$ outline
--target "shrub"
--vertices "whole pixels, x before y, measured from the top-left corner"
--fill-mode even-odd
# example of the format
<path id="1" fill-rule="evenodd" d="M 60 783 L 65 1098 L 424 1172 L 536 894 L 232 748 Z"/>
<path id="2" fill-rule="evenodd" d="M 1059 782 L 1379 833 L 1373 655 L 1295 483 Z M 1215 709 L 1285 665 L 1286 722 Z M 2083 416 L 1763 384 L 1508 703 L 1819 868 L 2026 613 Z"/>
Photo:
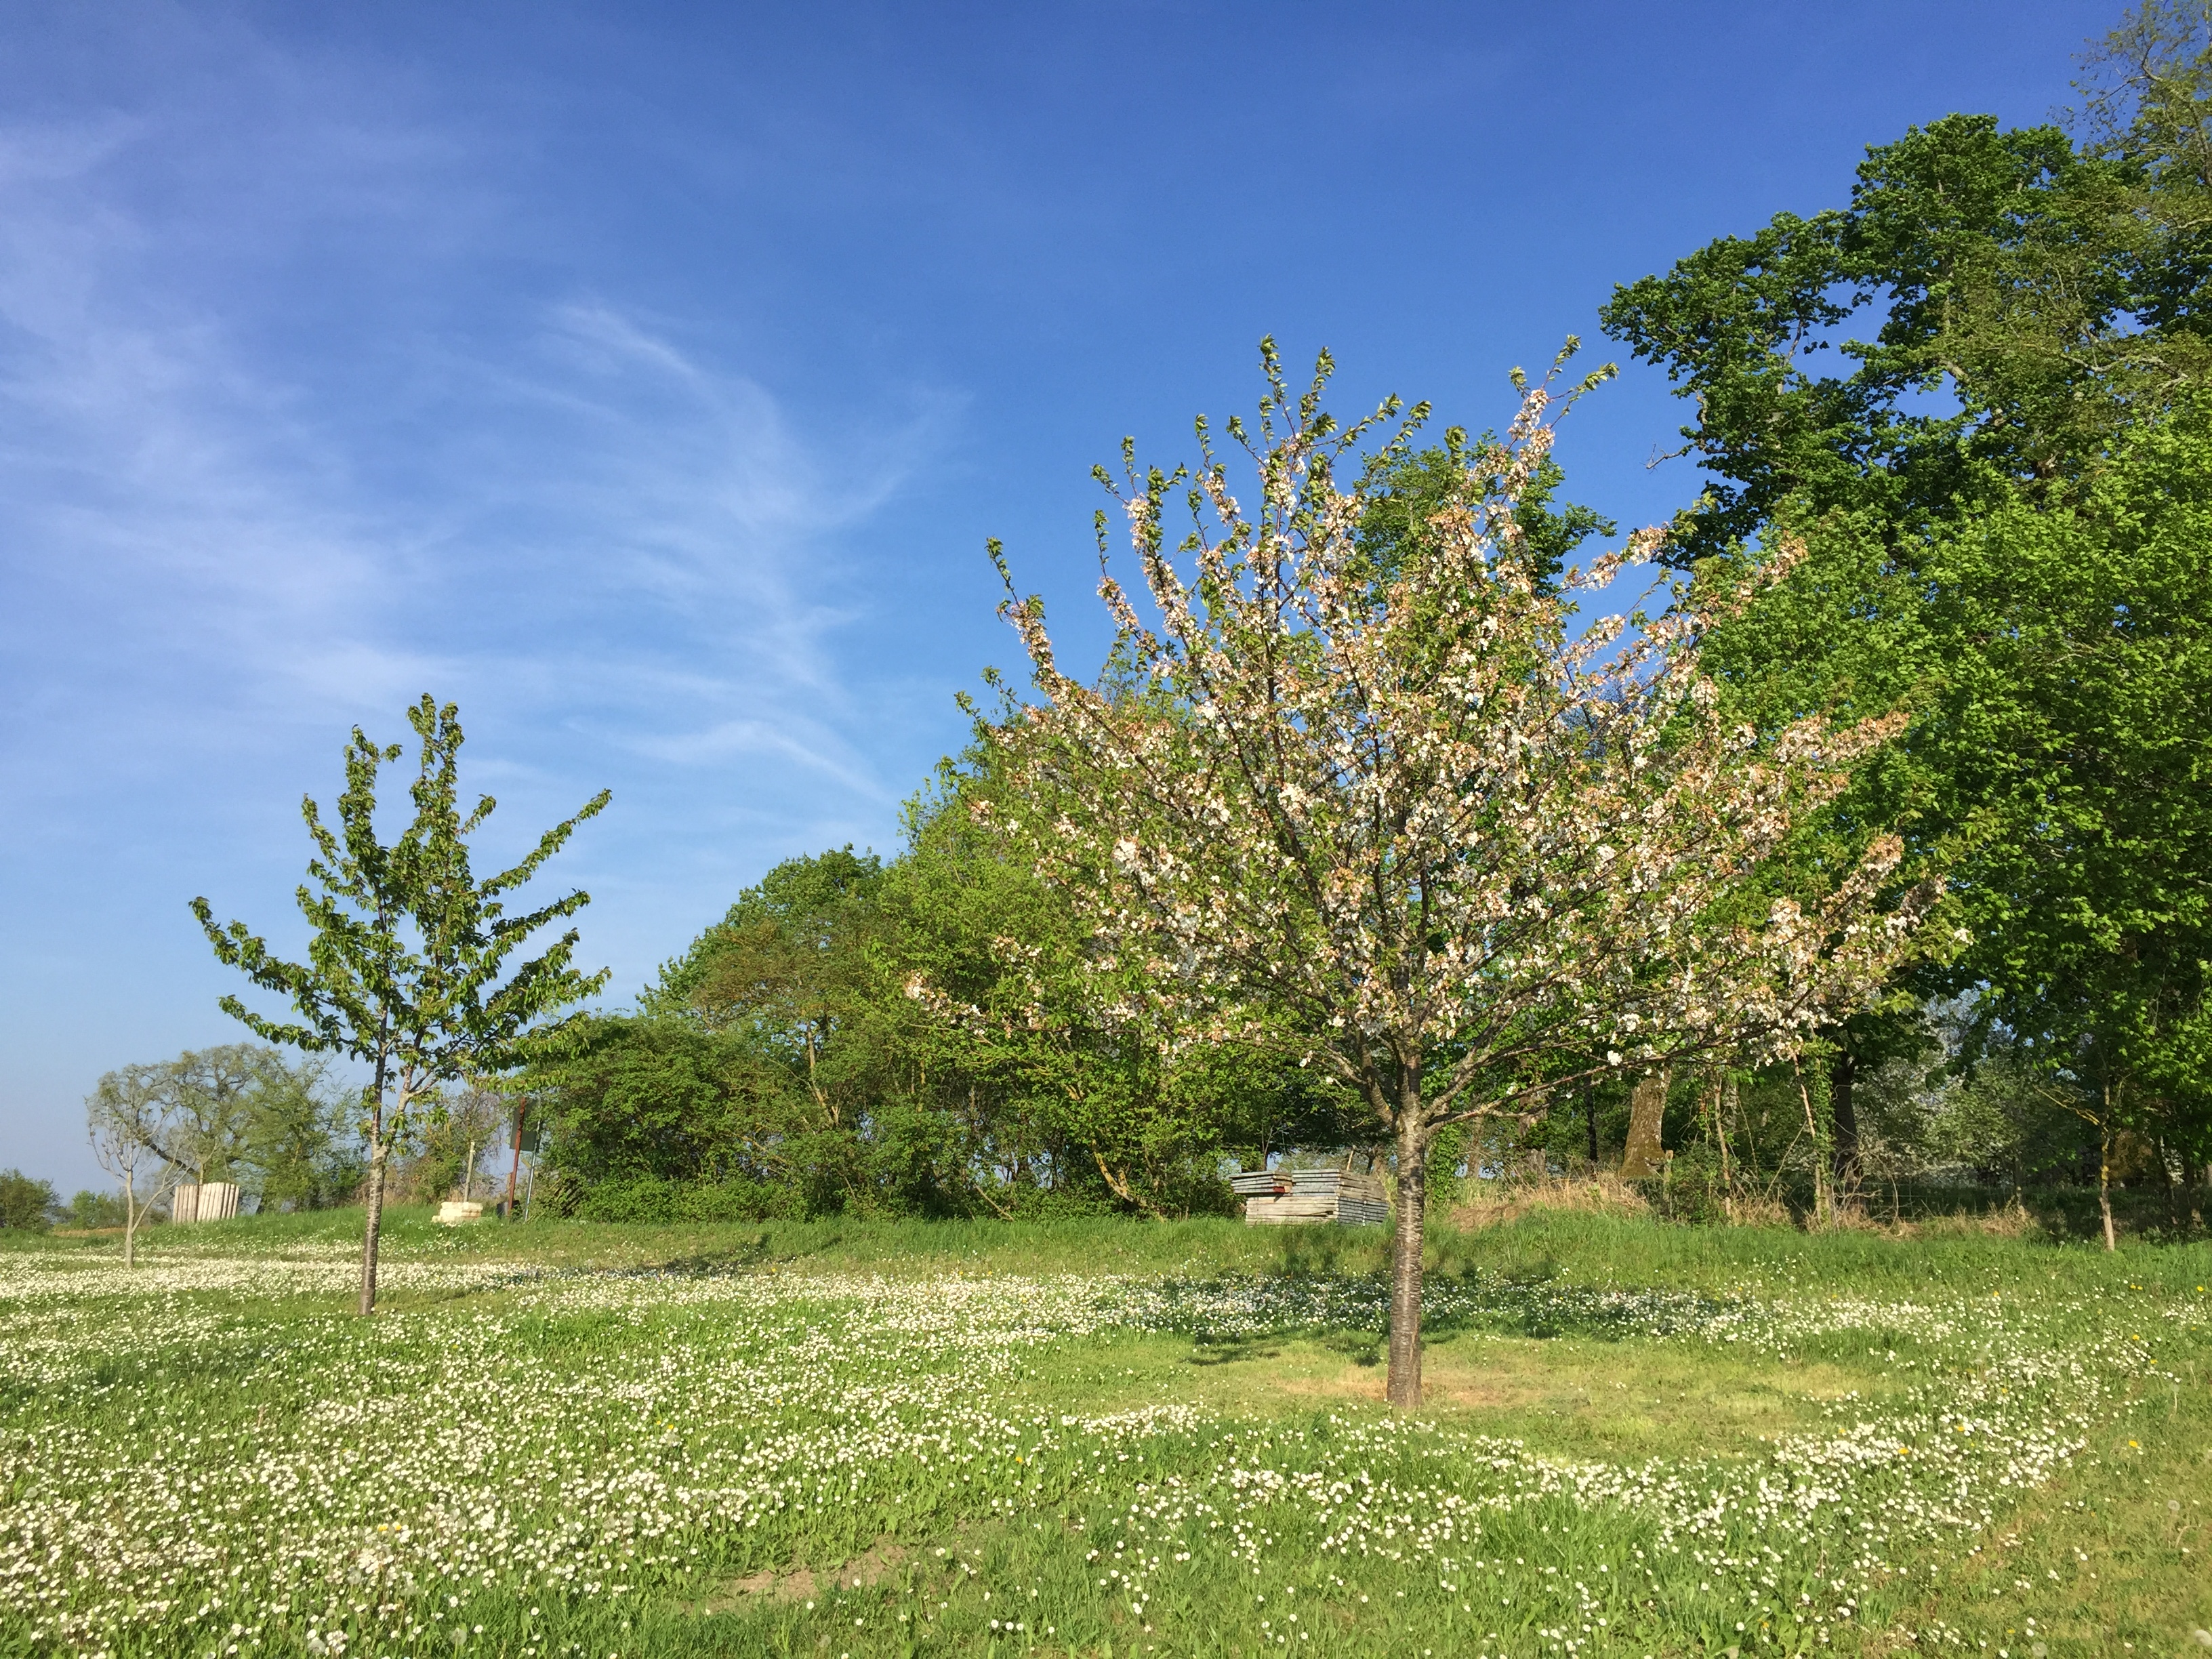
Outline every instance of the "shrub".
<path id="1" fill-rule="evenodd" d="M 45 1231 L 51 1226 L 53 1212 L 58 1206 L 58 1196 L 52 1182 L 28 1176 L 16 1168 L 0 1171 L 0 1229 Z"/>
<path id="2" fill-rule="evenodd" d="M 121 1196 L 118 1194 L 79 1190 L 61 1213 L 61 1218 L 71 1228 L 86 1231 L 120 1227 L 125 1223 L 125 1208 Z"/>

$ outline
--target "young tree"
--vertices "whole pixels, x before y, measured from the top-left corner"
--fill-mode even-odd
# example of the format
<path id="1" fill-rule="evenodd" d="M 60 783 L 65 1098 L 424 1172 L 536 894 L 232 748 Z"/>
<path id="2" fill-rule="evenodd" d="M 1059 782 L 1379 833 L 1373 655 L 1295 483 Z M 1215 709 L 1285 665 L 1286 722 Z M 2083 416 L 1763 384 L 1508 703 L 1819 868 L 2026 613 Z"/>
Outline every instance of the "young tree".
<path id="1" fill-rule="evenodd" d="M 483 1157 L 501 1138 L 512 1109 L 505 1096 L 480 1085 L 469 1086 L 441 1103 L 441 1121 L 425 1129 L 417 1154 L 399 1176 L 400 1190 L 416 1201 L 435 1202 L 450 1197 L 465 1199 L 480 1195 L 471 1185 Z"/>
<path id="2" fill-rule="evenodd" d="M 163 1067 L 132 1066 L 104 1075 L 87 1103 L 88 1131 L 96 1162 L 118 1182 L 124 1212 L 124 1262 L 126 1268 L 135 1266 L 135 1237 L 146 1215 L 177 1184 L 189 1167 L 185 1161 L 163 1147 L 180 1148 L 183 1131 Z"/>
<path id="3" fill-rule="evenodd" d="M 102 1078 L 100 1096 L 112 1102 L 125 1102 L 148 1150 L 197 1182 L 232 1179 L 246 1153 L 251 1099 L 264 1082 L 271 1051 L 248 1044 L 236 1044 L 180 1054 L 174 1060 L 133 1064 Z"/>
<path id="4" fill-rule="evenodd" d="M 345 753 L 346 781 L 335 830 L 324 823 L 312 796 L 301 806 L 316 851 L 296 899 L 313 933 L 306 964 L 280 959 L 240 921 L 219 927 L 204 896 L 191 903 L 219 959 L 289 1000 L 298 1022 L 267 1018 L 227 995 L 220 1006 L 265 1039 L 314 1051 L 343 1053 L 369 1066 L 362 1130 L 368 1165 L 359 1312 L 374 1310 L 381 1211 L 388 1161 L 417 1108 L 434 1105 L 441 1087 L 466 1075 L 491 1077 L 522 1064 L 529 1042 L 547 1034 L 550 1019 L 599 991 L 608 975 L 580 973 L 571 961 L 580 935 L 571 927 L 539 955 L 510 969 L 507 959 L 541 927 L 575 915 L 589 900 L 580 890 L 523 915 L 507 915 L 505 903 L 611 797 L 605 790 L 545 835 L 518 865 L 481 882 L 473 876 L 468 841 L 495 808 L 488 794 L 464 816 L 459 805 L 457 757 L 464 738 L 454 705 L 438 706 L 427 693 L 407 715 L 421 743 L 410 824 L 389 847 L 380 841 L 374 821 L 379 769 L 404 751 L 372 744 L 357 726 Z"/>
<path id="5" fill-rule="evenodd" d="M 1503 443 L 1447 433 L 1449 489 L 1379 557 L 1364 532 L 1427 410 L 1421 405 L 1380 444 L 1367 441 L 1400 404 L 1343 430 L 1321 408 L 1327 356 L 1309 392 L 1292 398 L 1270 342 L 1258 434 L 1228 425 L 1258 467 L 1259 509 L 1246 513 L 1200 424 L 1200 470 L 1139 474 L 1126 443 L 1127 494 L 1100 473 L 1129 522 L 1157 632 L 1109 573 L 1098 589 L 1116 623 L 1116 678 L 1088 686 L 1058 670 L 1039 600 L 1007 593 L 1042 700 L 998 726 L 1012 796 L 1000 830 L 1074 899 L 1096 936 L 1082 960 L 1115 1019 L 1175 1045 L 1228 1038 L 1285 1048 L 1354 1091 L 1395 1142 L 1398 1188 L 1388 1394 L 1402 1408 L 1419 1405 L 1421 1256 L 1427 1156 L 1439 1129 L 1477 1118 L 1534 1115 L 1547 1093 L 1592 1075 L 1724 1049 L 1785 1054 L 1881 981 L 1934 896 L 1924 887 L 1881 909 L 1899 846 L 1883 836 L 1820 892 L 1748 915 L 1738 890 L 1802 816 L 1842 788 L 1848 765 L 1896 729 L 1889 719 L 1840 730 L 1809 717 L 1769 735 L 1726 725 L 1697 658 L 1711 611 L 1698 604 L 1573 629 L 1575 596 L 1601 591 L 1661 540 L 1644 532 L 1622 551 L 1559 574 L 1518 509 L 1549 459 L 1553 393 L 1533 386 Z M 1183 483 L 1195 527 L 1170 556 L 1164 520 Z"/>

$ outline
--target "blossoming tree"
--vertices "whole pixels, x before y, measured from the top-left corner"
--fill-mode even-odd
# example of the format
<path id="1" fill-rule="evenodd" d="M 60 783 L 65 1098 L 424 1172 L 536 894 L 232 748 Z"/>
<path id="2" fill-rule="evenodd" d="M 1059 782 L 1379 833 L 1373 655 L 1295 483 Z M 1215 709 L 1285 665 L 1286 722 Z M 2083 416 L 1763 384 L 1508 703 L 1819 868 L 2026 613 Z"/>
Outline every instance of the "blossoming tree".
<path id="1" fill-rule="evenodd" d="M 1058 669 L 1040 599 L 1010 594 L 1003 609 L 1028 647 L 1037 698 L 994 726 L 1012 787 L 998 830 L 1074 897 L 1096 935 L 1085 962 L 1109 1015 L 1171 1046 L 1230 1039 L 1289 1048 L 1363 1099 L 1395 1143 L 1398 1194 L 1388 1389 L 1394 1404 L 1418 1407 L 1425 1157 L 1440 1128 L 1478 1118 L 1534 1119 L 1547 1090 L 1608 1068 L 1644 1068 L 1702 1050 L 1783 1054 L 1879 985 L 1934 895 L 1884 895 L 1900 848 L 1882 837 L 1814 893 L 1753 902 L 1744 884 L 1894 721 L 1838 729 L 1812 718 L 1767 733 L 1726 726 L 1698 657 L 1711 610 L 1684 599 L 1656 616 L 1612 617 L 1576 631 L 1577 605 L 1656 550 L 1659 532 L 1564 572 L 1528 532 L 1557 416 L 1573 399 L 1522 380 L 1520 415 L 1501 442 L 1447 434 L 1444 493 L 1383 549 L 1370 532 L 1428 411 L 1390 402 L 1348 429 L 1323 412 L 1326 355 L 1310 391 L 1293 398 L 1271 342 L 1258 429 L 1227 427 L 1258 468 L 1257 508 L 1241 504 L 1200 420 L 1199 469 L 1139 473 L 1125 443 L 1126 483 L 1098 475 L 1121 501 L 1154 622 L 1105 566 L 1109 517 L 1099 514 L 1103 596 L 1118 629 L 1110 675 L 1087 684 Z M 1194 526 L 1171 554 L 1164 520 L 1181 493 Z"/>

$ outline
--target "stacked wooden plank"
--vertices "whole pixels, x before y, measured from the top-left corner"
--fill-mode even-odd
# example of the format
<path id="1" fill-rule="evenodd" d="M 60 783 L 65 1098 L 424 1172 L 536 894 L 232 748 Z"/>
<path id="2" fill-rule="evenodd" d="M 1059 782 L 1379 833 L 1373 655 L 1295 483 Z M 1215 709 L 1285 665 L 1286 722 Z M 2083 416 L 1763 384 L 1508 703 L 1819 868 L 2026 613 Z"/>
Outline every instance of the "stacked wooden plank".
<path id="1" fill-rule="evenodd" d="M 1279 1170 L 1243 1172 L 1231 1178 L 1231 1189 L 1244 1198 L 1248 1224 L 1332 1224 L 1348 1225 L 1379 1224 L 1389 1221 L 1389 1208 L 1382 1180 L 1376 1176 L 1333 1168 L 1316 1170 Z"/>

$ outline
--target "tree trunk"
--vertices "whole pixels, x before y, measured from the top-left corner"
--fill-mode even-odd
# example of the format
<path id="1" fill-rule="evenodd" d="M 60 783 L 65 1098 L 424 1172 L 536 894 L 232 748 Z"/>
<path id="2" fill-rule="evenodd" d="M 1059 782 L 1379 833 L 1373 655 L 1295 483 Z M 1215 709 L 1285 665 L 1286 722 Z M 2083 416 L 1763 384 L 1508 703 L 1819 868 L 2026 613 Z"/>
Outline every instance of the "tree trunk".
<path id="1" fill-rule="evenodd" d="M 1852 1094 L 1857 1062 L 1848 1049 L 1838 1046 L 1831 1068 L 1831 1101 L 1834 1142 L 1832 1168 L 1838 1193 L 1848 1202 L 1859 1186 L 1862 1176 L 1858 1131 Z"/>
<path id="2" fill-rule="evenodd" d="M 1631 1121 L 1621 1171 L 1624 1180 L 1645 1179 L 1660 1172 L 1663 1152 L 1662 1142 L 1664 1109 L 1670 1080 L 1670 1072 L 1662 1068 L 1645 1074 L 1637 1081 L 1631 1097 Z"/>
<path id="3" fill-rule="evenodd" d="M 1102 1176 L 1112 1194 L 1126 1204 L 1155 1219 L 1166 1219 L 1165 1214 L 1155 1203 L 1136 1190 L 1126 1175 L 1117 1176 L 1097 1149 L 1092 1147 L 1094 1160 Z"/>
<path id="4" fill-rule="evenodd" d="M 1824 1146 L 1820 1122 L 1810 1098 L 1801 1061 L 1792 1059 L 1793 1072 L 1803 1106 L 1807 1133 L 1812 1143 L 1812 1166 L 1814 1185 L 1814 1225 L 1825 1228 L 1832 1219 L 1832 1201 L 1827 1148 Z"/>
<path id="5" fill-rule="evenodd" d="M 1423 1253 L 1428 1131 L 1409 1115 L 1397 1134 L 1397 1202 L 1392 1259 L 1392 1287 L 1386 1391 L 1389 1404 L 1401 1410 L 1417 1410 L 1422 1403 L 1420 1323 L 1423 1281 Z"/>
<path id="6" fill-rule="evenodd" d="M 358 1314 L 364 1316 L 372 1314 L 376 1298 L 378 1256 L 388 1146 L 380 1143 L 373 1145 L 366 1194 L 366 1218 Z"/>
<path id="7" fill-rule="evenodd" d="M 1721 1165 L 1721 1178 L 1725 1203 L 1732 1206 L 1735 1195 L 1735 1185 L 1731 1152 L 1726 1133 L 1726 1120 L 1736 1090 L 1733 1076 L 1726 1076 L 1716 1087 L 1714 1098 L 1715 1127 Z"/>
<path id="8" fill-rule="evenodd" d="M 1596 1111 L 1595 1091 L 1594 1085 L 1585 1085 L 1585 1103 L 1588 1134 L 1588 1154 L 1593 1174 L 1596 1171 L 1600 1158 L 1600 1152 Z"/>
<path id="9" fill-rule="evenodd" d="M 2110 1179 L 2113 1137 L 2111 1126 L 2110 1091 L 2108 1085 L 2106 1093 L 2107 1109 L 2100 1125 L 2100 1159 L 2099 1198 L 2104 1241 L 2108 1253 L 2117 1250 L 2116 1235 L 2110 1196 Z"/>

